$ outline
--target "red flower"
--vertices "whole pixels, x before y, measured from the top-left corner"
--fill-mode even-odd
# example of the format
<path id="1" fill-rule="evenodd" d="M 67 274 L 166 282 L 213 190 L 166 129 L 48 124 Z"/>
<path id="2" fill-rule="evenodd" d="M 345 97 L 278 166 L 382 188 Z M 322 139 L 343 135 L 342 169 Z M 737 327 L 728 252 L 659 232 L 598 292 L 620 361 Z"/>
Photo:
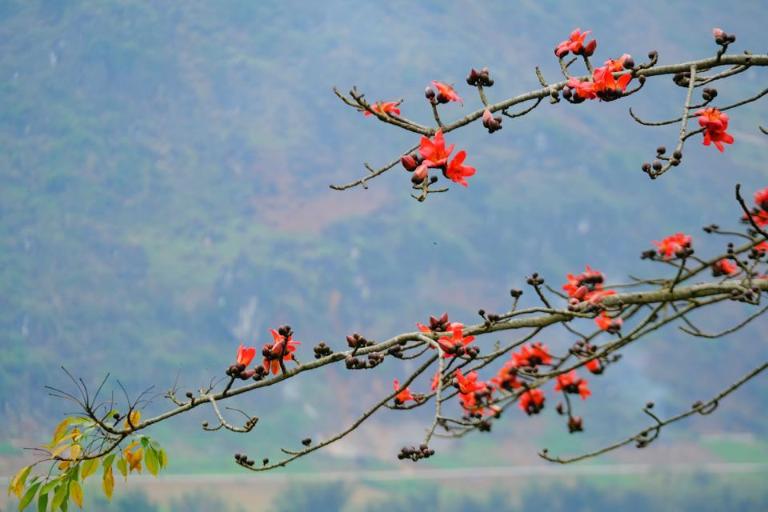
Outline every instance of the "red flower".
<path id="1" fill-rule="evenodd" d="M 442 129 L 439 129 L 435 134 L 433 139 L 422 136 L 419 148 L 419 152 L 424 159 L 424 163 L 429 167 L 441 167 L 446 165 L 448 158 L 456 145 L 452 144 L 446 148 Z"/>
<path id="2" fill-rule="evenodd" d="M 720 259 L 712 265 L 712 273 L 714 277 L 724 276 L 724 275 L 728 276 L 733 275 L 739 272 L 739 268 L 736 264 L 731 261 L 727 259 Z"/>
<path id="3" fill-rule="evenodd" d="M 273 337 L 274 342 L 271 344 L 267 344 L 263 347 L 262 354 L 264 356 L 263 363 L 264 368 L 274 374 L 278 374 L 281 368 L 280 361 L 289 361 L 294 359 L 293 353 L 300 342 L 292 340 L 292 332 L 288 328 L 286 336 L 276 330 L 272 329 L 270 331 Z"/>
<path id="4" fill-rule="evenodd" d="M 661 242 L 653 241 L 654 245 L 656 245 L 658 250 L 658 254 L 666 260 L 672 259 L 678 255 L 684 249 L 690 248 L 692 240 L 691 236 L 685 234 L 681 232 L 665 237 Z"/>
<path id="5" fill-rule="evenodd" d="M 447 166 L 443 172 L 444 176 L 452 181 L 460 184 L 465 187 L 469 186 L 465 179 L 475 174 L 477 170 L 473 167 L 462 165 L 466 157 L 466 151 L 463 150 L 458 152 Z"/>
<path id="6" fill-rule="evenodd" d="M 555 386 L 555 391 L 563 391 L 564 393 L 575 394 L 579 394 L 583 400 L 591 395 L 591 391 L 588 389 L 586 380 L 578 377 L 575 370 L 571 370 L 570 372 L 558 376 Z"/>
<path id="7" fill-rule="evenodd" d="M 586 369 L 594 374 L 601 374 L 604 370 L 604 368 L 598 357 L 589 361 L 585 365 Z"/>
<path id="8" fill-rule="evenodd" d="M 236 361 L 238 365 L 242 365 L 247 367 L 252 361 L 255 356 L 256 351 L 255 347 L 246 347 L 240 344 L 238 348 Z"/>
<path id="9" fill-rule="evenodd" d="M 612 334 L 619 332 L 623 323 L 623 319 L 620 317 L 611 318 L 605 310 L 600 315 L 596 316 L 594 320 L 600 330 L 606 331 Z"/>
<path id="10" fill-rule="evenodd" d="M 487 385 L 483 382 L 478 380 L 478 375 L 476 371 L 473 371 L 464 376 L 460 369 L 457 369 L 454 374 L 457 382 L 460 393 L 464 394 L 473 393 L 477 391 L 482 391 L 487 389 Z"/>
<path id="11" fill-rule="evenodd" d="M 584 54 L 588 56 L 594 52 L 597 44 L 596 40 L 591 41 L 585 45 L 585 38 L 592 32 L 590 31 L 581 32 L 579 28 L 575 28 L 571 33 L 568 40 L 563 41 L 556 46 L 555 50 L 555 54 L 559 59 L 571 52 L 577 55 Z"/>
<path id="12" fill-rule="evenodd" d="M 437 100 L 442 103 L 449 102 L 453 101 L 458 102 L 463 104 L 463 100 L 456 92 L 454 88 L 450 85 L 437 81 L 432 81 L 433 86 L 438 90 Z"/>
<path id="13" fill-rule="evenodd" d="M 612 99 L 620 93 L 625 92 L 628 85 L 632 78 L 631 72 L 620 75 L 618 79 L 614 78 L 614 73 L 624 69 L 623 65 L 625 60 L 630 57 L 626 54 L 618 60 L 610 60 L 606 61 L 604 66 L 596 68 L 593 72 L 592 80 L 594 84 L 595 92 L 603 99 Z"/>
<path id="14" fill-rule="evenodd" d="M 505 363 L 496 376 L 491 379 L 491 382 L 499 388 L 509 391 L 522 387 L 522 383 L 517 378 L 517 372 L 515 362 L 511 360 Z"/>
<path id="15" fill-rule="evenodd" d="M 575 77 L 570 77 L 567 83 L 567 87 L 572 90 L 577 97 L 583 99 L 593 99 L 597 97 L 595 85 L 592 81 L 582 81 Z"/>
<path id="16" fill-rule="evenodd" d="M 767 212 L 768 212 L 768 187 L 763 189 L 756 192 L 754 196 L 755 203 L 757 207 Z"/>
<path id="17" fill-rule="evenodd" d="M 464 347 L 474 341 L 474 336 L 463 336 L 463 324 L 457 323 L 450 323 L 450 335 L 439 338 L 438 343 L 443 351 L 443 357 L 448 358 L 463 353 Z"/>
<path id="18" fill-rule="evenodd" d="M 399 106 L 400 102 L 384 102 L 378 101 L 371 106 L 371 110 L 381 115 L 400 115 L 400 111 Z M 364 116 L 368 117 L 372 115 L 371 111 L 365 110 L 363 112 Z"/>
<path id="19" fill-rule="evenodd" d="M 521 409 L 529 415 L 538 413 L 544 408 L 545 397 L 544 392 L 537 388 L 537 389 L 528 390 L 520 396 L 518 404 Z"/>
<path id="20" fill-rule="evenodd" d="M 562 288 L 570 298 L 580 301 L 588 301 L 593 304 L 599 304 L 603 298 L 609 295 L 614 295 L 616 291 L 603 289 L 604 276 L 601 272 L 594 270 L 587 264 L 583 273 L 577 275 L 569 274 L 565 275 L 568 281 Z"/>
<path id="21" fill-rule="evenodd" d="M 526 367 L 534 367 L 541 364 L 550 364 L 552 360 L 551 356 L 546 345 L 539 342 L 534 342 L 532 345 L 528 344 L 522 346 L 519 352 L 512 353 L 512 365 L 517 368 Z"/>
<path id="22" fill-rule="evenodd" d="M 734 141 L 734 137 L 726 132 L 729 120 L 728 115 L 713 107 L 708 107 L 698 111 L 694 114 L 699 117 L 699 125 L 705 129 L 704 133 L 703 144 L 707 146 L 713 143 L 720 152 L 724 151 L 723 143 L 731 145 Z"/>
<path id="23" fill-rule="evenodd" d="M 762 253 L 768 252 L 768 241 L 764 241 L 754 246 L 755 250 Z"/>
<path id="24" fill-rule="evenodd" d="M 400 389 L 400 384 L 398 379 L 394 379 L 393 383 L 394 389 L 397 393 L 394 398 L 395 403 L 398 405 L 404 404 L 408 401 L 415 401 L 415 399 L 408 388 Z"/>

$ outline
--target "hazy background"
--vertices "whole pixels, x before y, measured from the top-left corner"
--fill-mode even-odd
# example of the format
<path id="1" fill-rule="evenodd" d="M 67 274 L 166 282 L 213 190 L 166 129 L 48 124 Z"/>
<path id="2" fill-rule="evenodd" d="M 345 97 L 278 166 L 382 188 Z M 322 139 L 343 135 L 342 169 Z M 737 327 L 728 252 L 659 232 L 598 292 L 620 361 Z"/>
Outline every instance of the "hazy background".
<path id="1" fill-rule="evenodd" d="M 595 31 L 598 62 L 628 52 L 641 62 L 649 50 L 658 50 L 663 64 L 713 55 L 712 27 L 738 35 L 734 51 L 765 52 L 767 15 L 762 2 L 605 2 L 438 2 L 272 1 L 182 2 L 0 1 L 0 6 L 0 302 L 0 474 L 7 475 L 23 460 L 22 447 L 38 445 L 69 406 L 47 397 L 43 385 L 66 385 L 62 364 L 93 384 L 109 372 L 134 392 L 153 384 L 162 392 L 178 378 L 182 390 L 195 389 L 226 370 L 239 342 L 261 345 L 269 340 L 268 328 L 291 323 L 306 361 L 318 340 L 340 349 L 345 335 L 355 330 L 377 340 L 411 329 L 430 314 L 448 311 L 454 319 L 474 322 L 476 309 L 505 310 L 510 287 L 523 287 L 526 275 L 538 270 L 554 287 L 589 262 L 614 281 L 661 271 L 637 257 L 652 241 L 679 230 L 693 234 L 699 254 L 723 250 L 724 240 L 707 240 L 699 228 L 706 224 L 738 225 L 732 186 L 740 181 L 748 193 L 767 184 L 766 139 L 755 127 L 768 124 L 768 102 L 732 112 L 730 131 L 737 141 L 722 154 L 691 139 L 682 165 L 652 183 L 639 168 L 661 143 L 673 147 L 678 127 L 640 127 L 626 115 L 629 106 L 648 119 L 678 117 L 685 92 L 666 79 L 649 81 L 642 93 L 617 103 L 546 104 L 491 136 L 477 125 L 450 135 L 478 170 L 467 190 L 461 187 L 418 204 L 409 197 L 409 176 L 399 168 L 370 183 L 370 190 L 332 191 L 327 185 L 355 180 L 366 172 L 361 163 L 384 164 L 419 138 L 364 117 L 339 103 L 330 88 L 358 86 L 370 100 L 404 99 L 402 114 L 429 125 L 431 114 L 422 92 L 432 79 L 454 83 L 466 104 L 442 107 L 444 121 L 462 116 L 480 103 L 463 80 L 471 67 L 489 66 L 497 84 L 488 93 L 492 102 L 537 87 L 535 64 L 554 82 L 560 73 L 552 48 L 576 26 Z M 627 448 L 584 467 L 542 468 L 535 451 L 545 446 L 558 453 L 574 453 L 622 437 L 646 424 L 641 408 L 650 399 L 664 416 L 710 396 L 767 355 L 765 319 L 715 343 L 664 330 L 630 348 L 623 362 L 592 382 L 593 398 L 579 406 L 587 431 L 571 437 L 551 407 L 534 419 L 514 410 L 494 427 L 494 433 L 436 445 L 438 455 L 423 464 L 397 463 L 398 447 L 421 440 L 428 415 L 384 413 L 348 439 L 275 475 L 242 475 L 230 457 L 236 450 L 277 459 L 279 446 L 293 446 L 303 437 L 321 438 L 343 427 L 405 372 L 389 362 L 370 373 L 328 368 L 237 402 L 263 420 L 246 437 L 199 431 L 210 412 L 204 409 L 159 426 L 151 432 L 170 452 L 172 478 L 155 485 L 140 479 L 119 492 L 113 510 L 281 507 L 324 509 L 457 509 L 647 510 L 665 506 L 701 510 L 768 509 L 768 493 L 761 484 L 768 473 L 768 384 L 761 378 L 729 398 L 715 415 L 666 428 L 660 441 L 642 452 Z M 764 89 L 767 72 L 757 69 L 718 85 L 722 105 Z M 704 322 L 713 329 L 730 325 L 749 312 L 737 304 L 722 306 Z M 563 348 L 574 340 L 566 332 L 551 331 L 539 339 Z"/>

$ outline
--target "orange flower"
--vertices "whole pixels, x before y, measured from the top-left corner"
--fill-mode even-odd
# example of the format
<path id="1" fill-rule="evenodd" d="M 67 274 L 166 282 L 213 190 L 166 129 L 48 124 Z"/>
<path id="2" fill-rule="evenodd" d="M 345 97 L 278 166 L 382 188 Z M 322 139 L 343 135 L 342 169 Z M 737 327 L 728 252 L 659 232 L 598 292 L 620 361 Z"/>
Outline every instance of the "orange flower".
<path id="1" fill-rule="evenodd" d="M 442 129 L 439 129 L 432 139 L 422 136 L 419 147 L 419 151 L 424 160 L 424 164 L 429 167 L 441 167 L 446 165 L 449 156 L 456 145 L 452 144 L 446 148 Z"/>
<path id="2" fill-rule="evenodd" d="M 441 103 L 454 102 L 458 102 L 463 104 L 463 100 L 456 92 L 453 86 L 437 81 L 432 81 L 433 86 L 438 90 L 437 101 Z"/>
<path id="3" fill-rule="evenodd" d="M 255 347 L 246 347 L 240 344 L 237 353 L 237 358 L 236 363 L 247 367 L 252 361 L 255 356 L 256 351 Z"/>
<path id="4" fill-rule="evenodd" d="M 444 176 L 454 182 L 458 183 L 466 188 L 468 184 L 465 178 L 473 176 L 477 172 L 474 167 L 466 166 L 462 165 L 466 157 L 466 151 L 463 150 L 458 152 L 447 166 L 443 172 Z"/>
<path id="5" fill-rule="evenodd" d="M 397 393 L 394 398 L 395 404 L 400 405 L 405 403 L 408 401 L 415 401 L 415 399 L 407 387 L 402 389 L 400 388 L 400 384 L 398 379 L 394 379 L 393 383 L 394 389 Z"/>
<path id="6" fill-rule="evenodd" d="M 399 106 L 400 102 L 384 102 L 378 101 L 371 106 L 372 111 L 381 115 L 400 115 L 400 111 Z M 364 116 L 368 117 L 373 115 L 369 110 L 363 110 Z"/>
<path id="7" fill-rule="evenodd" d="M 706 147 L 713 143 L 720 152 L 724 151 L 724 144 L 732 144 L 734 141 L 734 137 L 726 132 L 729 120 L 728 115 L 713 107 L 708 107 L 698 111 L 694 114 L 699 117 L 699 124 L 704 130 L 703 143 Z"/>

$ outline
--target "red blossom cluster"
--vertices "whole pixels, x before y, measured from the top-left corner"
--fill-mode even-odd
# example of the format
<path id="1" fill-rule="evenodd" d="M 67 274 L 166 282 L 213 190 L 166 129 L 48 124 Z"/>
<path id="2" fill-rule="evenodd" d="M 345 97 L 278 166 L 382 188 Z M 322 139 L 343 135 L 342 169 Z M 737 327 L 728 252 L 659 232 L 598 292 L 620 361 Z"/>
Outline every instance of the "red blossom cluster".
<path id="1" fill-rule="evenodd" d="M 757 191 L 754 195 L 754 200 L 755 204 L 750 213 L 753 222 L 760 227 L 768 226 L 768 187 L 767 187 Z M 748 220 L 745 214 L 743 218 L 744 222 Z"/>
<path id="2" fill-rule="evenodd" d="M 462 150 L 455 154 L 452 160 L 448 160 L 456 145 L 452 144 L 446 147 L 442 130 L 438 130 L 432 138 L 422 137 L 417 153 L 405 155 L 401 159 L 401 163 L 406 170 L 413 173 L 411 180 L 416 186 L 428 179 L 430 169 L 440 169 L 446 178 L 463 186 L 468 186 L 466 178 L 473 176 L 476 172 L 476 168 L 464 165 L 466 157 L 466 151 Z M 434 176 L 429 183 L 438 180 Z"/>
<path id="3" fill-rule="evenodd" d="M 577 394 L 584 400 L 591 395 L 591 391 L 587 388 L 587 380 L 579 377 L 574 369 L 569 372 L 558 376 L 556 380 L 555 391 L 561 391 L 564 393 L 573 394 Z"/>
<path id="4" fill-rule="evenodd" d="M 706 147 L 713 143 L 720 152 L 724 151 L 724 144 L 732 144 L 734 141 L 733 135 L 727 133 L 729 119 L 728 115 L 717 109 L 718 108 L 708 107 L 694 113 L 698 118 L 699 125 L 704 129 L 703 139 L 703 143 Z"/>
<path id="5" fill-rule="evenodd" d="M 478 375 L 476 371 L 472 371 L 465 376 L 458 368 L 454 374 L 456 385 L 459 391 L 459 400 L 463 408 L 470 416 L 481 417 L 485 414 L 497 414 L 501 410 L 496 406 L 487 404 L 492 399 L 493 387 L 482 381 L 478 380 Z"/>
<path id="6" fill-rule="evenodd" d="M 296 349 L 296 345 L 301 343 L 292 339 L 293 332 L 289 326 L 281 326 L 278 330 L 270 329 L 273 339 L 273 343 L 269 344 L 265 344 L 262 350 L 263 362 L 263 368 L 269 372 L 270 371 L 274 374 L 279 374 L 281 367 L 281 361 L 290 361 L 294 359 L 293 353 Z"/>
<path id="7" fill-rule="evenodd" d="M 656 245 L 658 254 L 663 260 L 670 260 L 679 257 L 686 257 L 692 253 L 692 237 L 681 232 L 665 237 L 662 241 L 653 241 L 653 244 Z"/>
<path id="8" fill-rule="evenodd" d="M 586 38 L 592 31 L 587 31 L 581 32 L 579 28 L 573 30 L 568 39 L 563 41 L 557 45 L 554 51 L 555 55 L 559 58 L 565 57 L 569 52 L 578 55 L 591 56 L 596 48 L 598 42 L 594 39 L 587 43 L 585 43 Z"/>
<path id="9" fill-rule="evenodd" d="M 616 78 L 613 74 L 634 68 L 634 62 L 629 54 L 624 54 L 618 59 L 605 61 L 604 65 L 593 69 L 591 80 L 583 81 L 575 77 L 570 77 L 563 91 L 563 96 L 572 103 L 579 103 L 585 100 L 598 98 L 604 101 L 611 101 L 620 97 L 624 94 L 633 77 L 629 72 L 621 74 Z"/>
<path id="10" fill-rule="evenodd" d="M 588 264 L 583 272 L 576 275 L 567 273 L 566 277 L 568 282 L 562 287 L 573 304 L 583 301 L 586 301 L 594 305 L 598 305 L 604 297 L 616 294 L 614 290 L 604 289 L 603 284 L 605 279 L 602 273 L 593 269 Z"/>

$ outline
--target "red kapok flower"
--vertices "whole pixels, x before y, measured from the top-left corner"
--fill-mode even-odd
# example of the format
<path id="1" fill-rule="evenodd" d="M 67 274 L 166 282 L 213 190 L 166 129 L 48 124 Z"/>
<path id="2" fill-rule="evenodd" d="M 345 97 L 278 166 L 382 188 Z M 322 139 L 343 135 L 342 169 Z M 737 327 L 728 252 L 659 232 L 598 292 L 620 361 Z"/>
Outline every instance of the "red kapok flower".
<path id="1" fill-rule="evenodd" d="M 736 264 L 729 260 L 724 258 L 719 260 L 712 265 L 712 273 L 714 277 L 727 276 L 733 275 L 739 272 L 739 268 Z"/>
<path id="2" fill-rule="evenodd" d="M 666 260 L 673 259 L 676 255 L 685 249 L 691 248 L 692 237 L 681 232 L 665 237 L 661 242 L 653 241 L 653 244 L 657 246 L 658 254 Z"/>
<path id="3" fill-rule="evenodd" d="M 438 90 L 437 99 L 440 102 L 444 103 L 453 101 L 458 102 L 463 104 L 463 100 L 456 92 L 453 86 L 437 81 L 432 81 L 433 86 Z"/>
<path id="4" fill-rule="evenodd" d="M 768 241 L 764 241 L 754 246 L 754 250 L 758 251 L 759 252 L 764 253 L 768 252 Z"/>
<path id="5" fill-rule="evenodd" d="M 486 390 L 488 386 L 483 382 L 478 380 L 478 374 L 476 371 L 472 371 L 465 376 L 460 369 L 457 369 L 454 374 L 458 385 L 459 391 L 461 394 L 473 393 L 477 391 Z"/>
<path id="6" fill-rule="evenodd" d="M 381 115 L 400 115 L 400 109 L 398 108 L 401 102 L 386 102 L 378 101 L 371 106 L 371 110 Z M 363 112 L 364 116 L 368 117 L 372 115 L 371 111 L 365 110 Z"/>
<path id="7" fill-rule="evenodd" d="M 623 319 L 620 317 L 611 318 L 605 310 L 600 315 L 596 316 L 594 320 L 599 329 L 606 331 L 612 334 L 619 332 L 623 323 Z"/>
<path id="8" fill-rule="evenodd" d="M 463 353 L 464 347 L 474 341 L 475 336 L 463 336 L 463 324 L 457 323 L 451 323 L 450 328 L 450 335 L 439 338 L 437 342 L 443 350 L 443 357 L 448 358 L 452 357 L 457 354 Z"/>
<path id="9" fill-rule="evenodd" d="M 458 152 L 455 156 L 443 171 L 444 176 L 452 181 L 460 184 L 466 188 L 468 184 L 465 178 L 470 177 L 476 173 L 476 168 L 462 165 L 466 157 L 466 151 L 463 150 Z"/>
<path id="10" fill-rule="evenodd" d="M 514 361 L 510 360 L 505 363 L 496 375 L 490 381 L 499 388 L 509 391 L 522 387 L 522 383 L 517 378 L 517 370 Z"/>
<path id="11" fill-rule="evenodd" d="M 441 167 L 446 165 L 448 158 L 456 145 L 452 144 L 446 148 L 442 129 L 439 129 L 432 139 L 422 136 L 419 147 L 419 151 L 424 160 L 424 164 L 430 167 Z"/>
<path id="12" fill-rule="evenodd" d="M 241 343 L 238 348 L 237 355 L 236 363 L 247 367 L 252 361 L 255 356 L 256 352 L 256 347 L 246 347 Z"/>
<path id="13" fill-rule="evenodd" d="M 574 369 L 569 372 L 558 376 L 555 386 L 555 391 L 563 391 L 564 393 L 575 394 L 579 394 L 583 400 L 591 395 L 591 391 L 588 389 L 586 380 L 579 377 Z"/>
<path id="14" fill-rule="evenodd" d="M 593 99 L 597 97 L 595 85 L 592 81 L 582 81 L 575 77 L 570 77 L 567 83 L 567 87 L 572 90 L 577 97 L 583 99 Z"/>
<path id="15" fill-rule="evenodd" d="M 768 187 L 757 191 L 754 196 L 755 203 L 757 207 L 763 210 L 768 212 Z"/>
<path id="16" fill-rule="evenodd" d="M 545 396 L 542 390 L 538 389 L 532 389 L 527 391 L 521 395 L 518 402 L 518 406 L 529 415 L 537 414 L 544 408 Z"/>
<path id="17" fill-rule="evenodd" d="M 561 287 L 570 298 L 575 298 L 582 300 L 591 292 L 597 290 L 602 289 L 604 278 L 602 273 L 593 269 L 587 264 L 584 272 L 576 275 L 570 273 L 566 275 L 567 283 Z"/>
<path id="18" fill-rule="evenodd" d="M 599 358 L 588 361 L 585 365 L 586 369 L 594 374 L 600 374 L 605 370 Z"/>
<path id="19" fill-rule="evenodd" d="M 517 368 L 526 367 L 534 367 L 541 364 L 550 364 L 552 360 L 551 356 L 546 345 L 539 342 L 535 342 L 532 344 L 527 344 L 522 346 L 519 352 L 512 353 L 512 365 Z"/>
<path id="20" fill-rule="evenodd" d="M 734 141 L 734 137 L 726 132 L 729 120 L 728 115 L 713 107 L 708 107 L 698 111 L 694 114 L 699 117 L 699 125 L 705 129 L 704 133 L 703 144 L 707 146 L 713 143 L 720 152 L 724 151 L 724 144 L 732 144 Z"/>
<path id="21" fill-rule="evenodd" d="M 620 75 L 618 79 L 614 78 L 614 73 L 624 69 L 624 61 L 630 56 L 626 54 L 619 60 L 610 60 L 606 61 L 605 65 L 594 69 L 592 80 L 594 84 L 594 91 L 603 99 L 612 99 L 620 93 L 625 92 L 628 85 L 632 78 L 631 72 Z"/>
<path id="22" fill-rule="evenodd" d="M 568 39 L 558 44 L 554 51 L 557 58 L 562 58 L 570 52 L 578 55 L 583 54 L 590 56 L 594 51 L 597 44 L 596 40 L 593 40 L 585 44 L 585 39 L 592 31 L 587 31 L 581 32 L 579 28 L 573 30 Z"/>
<path id="23" fill-rule="evenodd" d="M 272 329 L 270 331 L 273 337 L 273 343 L 264 345 L 262 352 L 263 358 L 263 365 L 266 370 L 270 371 L 274 374 L 278 374 L 281 368 L 280 361 L 289 361 L 294 359 L 293 353 L 296 349 L 296 345 L 302 344 L 292 339 L 292 333 L 290 328 L 281 328 L 281 330 L 286 329 L 287 334 L 282 334 L 278 330 Z"/>
<path id="24" fill-rule="evenodd" d="M 395 404 L 400 405 L 405 403 L 408 401 L 415 401 L 415 399 L 407 387 L 402 389 L 400 388 L 400 384 L 398 379 L 394 379 L 393 384 L 394 390 L 398 392 L 394 398 Z"/>

